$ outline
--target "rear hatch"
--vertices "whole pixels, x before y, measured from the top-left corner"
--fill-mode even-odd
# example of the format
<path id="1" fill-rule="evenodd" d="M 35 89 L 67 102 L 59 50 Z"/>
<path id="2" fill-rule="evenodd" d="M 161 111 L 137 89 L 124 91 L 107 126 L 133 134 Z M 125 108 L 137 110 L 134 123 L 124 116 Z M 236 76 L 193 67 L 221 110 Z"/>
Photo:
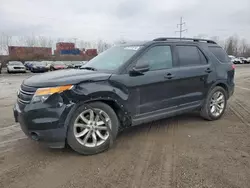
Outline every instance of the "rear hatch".
<path id="1" fill-rule="evenodd" d="M 230 86 L 234 85 L 234 78 L 235 70 L 235 66 L 231 61 L 228 55 L 221 47 L 217 46 L 209 46 L 208 48 L 210 51 L 220 63 L 219 64 L 216 68 L 220 76 L 221 74 L 221 77 L 225 78 L 224 74 L 227 74 L 227 81 Z"/>

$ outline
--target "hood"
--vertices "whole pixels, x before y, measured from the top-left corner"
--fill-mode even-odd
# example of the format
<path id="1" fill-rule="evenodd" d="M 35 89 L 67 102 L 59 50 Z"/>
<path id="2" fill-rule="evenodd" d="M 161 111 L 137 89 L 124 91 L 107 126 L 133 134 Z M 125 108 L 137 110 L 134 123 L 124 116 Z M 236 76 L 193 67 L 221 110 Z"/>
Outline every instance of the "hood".
<path id="1" fill-rule="evenodd" d="M 108 80 L 111 75 L 110 73 L 106 73 L 95 71 L 87 70 L 69 69 L 65 69 L 67 70 L 62 70 L 51 72 L 41 74 L 30 77 L 25 80 L 24 80 L 23 84 L 33 87 L 50 87 L 66 85 L 73 84 L 77 84 L 81 82 L 88 81 L 95 81 Z"/>

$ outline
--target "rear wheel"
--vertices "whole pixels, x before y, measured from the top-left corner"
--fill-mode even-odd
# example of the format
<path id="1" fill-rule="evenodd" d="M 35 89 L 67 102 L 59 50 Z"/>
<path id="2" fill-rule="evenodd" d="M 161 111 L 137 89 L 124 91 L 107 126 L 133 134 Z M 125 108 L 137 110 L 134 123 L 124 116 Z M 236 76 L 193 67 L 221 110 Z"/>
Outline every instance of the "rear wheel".
<path id="1" fill-rule="evenodd" d="M 227 105 L 227 98 L 226 91 L 221 87 L 217 86 L 211 90 L 208 95 L 204 103 L 201 111 L 201 115 L 204 119 L 209 120 L 216 120 L 220 118 L 223 115 Z"/>
<path id="2" fill-rule="evenodd" d="M 68 129 L 67 137 L 67 141 L 70 147 L 77 152 L 81 154 L 90 155 L 102 152 L 108 149 L 110 144 L 110 140 L 112 143 L 117 134 L 119 125 L 119 121 L 114 111 L 111 107 L 104 103 L 100 102 L 95 102 L 87 104 L 96 111 L 90 109 L 83 105 L 78 108 L 71 119 Z M 104 118 L 108 125 L 109 129 L 102 119 Z M 109 130 L 110 130 L 112 134 L 111 136 Z M 102 116 L 102 118 L 99 117 Z"/>

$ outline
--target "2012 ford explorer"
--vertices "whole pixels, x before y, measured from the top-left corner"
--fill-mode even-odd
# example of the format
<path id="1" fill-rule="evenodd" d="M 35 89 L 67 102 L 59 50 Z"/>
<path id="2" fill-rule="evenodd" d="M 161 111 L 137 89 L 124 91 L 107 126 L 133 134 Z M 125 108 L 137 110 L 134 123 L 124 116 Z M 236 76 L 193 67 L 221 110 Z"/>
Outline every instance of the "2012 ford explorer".
<path id="1" fill-rule="evenodd" d="M 94 154 L 106 150 L 115 139 L 118 132 L 128 127 L 192 111 L 200 111 L 201 116 L 207 120 L 218 120 L 223 114 L 227 105 L 227 101 L 234 91 L 234 67 L 224 50 L 211 40 L 193 39 L 158 38 L 145 43 L 127 44 L 113 47 L 102 53 L 87 63 L 79 70 L 68 69 L 34 76 L 24 80 L 20 88 L 14 110 L 15 119 L 19 122 L 23 131 L 32 139 L 46 143 L 51 147 L 62 148 L 67 143 L 72 149 L 81 154 Z"/>

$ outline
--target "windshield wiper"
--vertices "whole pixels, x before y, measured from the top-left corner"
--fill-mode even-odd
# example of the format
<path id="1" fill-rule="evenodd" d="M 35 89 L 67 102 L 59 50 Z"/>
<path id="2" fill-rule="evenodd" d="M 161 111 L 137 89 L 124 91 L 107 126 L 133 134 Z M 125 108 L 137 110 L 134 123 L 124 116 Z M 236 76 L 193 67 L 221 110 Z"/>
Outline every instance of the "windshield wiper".
<path id="1" fill-rule="evenodd" d="M 88 70 L 97 71 L 97 69 L 93 67 L 82 67 L 79 69 L 84 69 Z"/>

